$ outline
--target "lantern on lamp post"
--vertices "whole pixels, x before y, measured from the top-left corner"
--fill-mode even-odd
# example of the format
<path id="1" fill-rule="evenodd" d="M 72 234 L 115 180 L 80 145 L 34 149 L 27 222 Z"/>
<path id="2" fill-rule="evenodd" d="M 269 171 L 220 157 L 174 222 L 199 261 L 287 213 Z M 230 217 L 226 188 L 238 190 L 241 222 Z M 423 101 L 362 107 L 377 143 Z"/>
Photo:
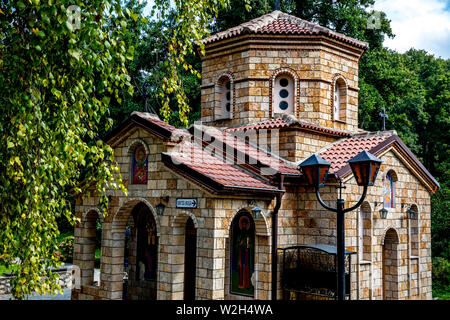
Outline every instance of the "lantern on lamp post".
<path id="1" fill-rule="evenodd" d="M 300 164 L 300 166 L 306 177 L 308 181 L 309 185 L 319 188 L 324 187 L 331 164 L 317 155 L 313 155 Z"/>
<path id="2" fill-rule="evenodd" d="M 320 204 L 326 209 L 337 213 L 337 273 L 338 277 L 337 286 L 337 296 L 338 300 L 345 300 L 345 256 L 345 213 L 354 210 L 360 206 L 366 197 L 368 186 L 373 186 L 382 161 L 366 151 L 363 151 L 348 161 L 356 181 L 358 185 L 364 187 L 363 193 L 357 204 L 350 208 L 344 209 L 345 202 L 342 198 L 342 190 L 343 188 L 341 179 L 338 189 L 340 188 L 339 197 L 335 208 L 326 205 L 320 197 L 319 188 L 324 187 L 331 164 L 317 155 L 312 155 L 300 164 L 299 167 L 304 174 L 310 186 L 314 186 L 317 198 Z"/>

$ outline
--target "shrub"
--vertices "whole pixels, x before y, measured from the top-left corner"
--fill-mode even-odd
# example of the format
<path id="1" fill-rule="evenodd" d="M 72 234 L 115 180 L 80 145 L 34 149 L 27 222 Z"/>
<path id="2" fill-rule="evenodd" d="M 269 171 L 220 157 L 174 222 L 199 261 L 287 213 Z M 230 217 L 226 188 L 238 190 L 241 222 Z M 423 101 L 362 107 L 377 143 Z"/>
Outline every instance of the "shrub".
<path id="1" fill-rule="evenodd" d="M 445 296 L 447 300 L 450 295 L 450 261 L 442 257 L 432 258 L 433 264 L 432 272 L 433 282 L 433 291 L 434 295 L 442 297 Z"/>
<path id="2" fill-rule="evenodd" d="M 74 236 L 69 236 L 64 239 L 59 245 L 59 252 L 60 260 L 66 262 L 72 262 L 73 258 Z"/>

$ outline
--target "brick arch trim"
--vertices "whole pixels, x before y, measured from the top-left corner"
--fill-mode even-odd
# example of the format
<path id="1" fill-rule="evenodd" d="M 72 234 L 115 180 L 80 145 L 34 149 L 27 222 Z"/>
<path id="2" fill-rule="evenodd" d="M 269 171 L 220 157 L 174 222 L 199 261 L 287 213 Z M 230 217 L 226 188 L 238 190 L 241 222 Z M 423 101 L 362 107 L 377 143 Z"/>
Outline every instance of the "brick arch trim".
<path id="1" fill-rule="evenodd" d="M 145 141 L 141 140 L 143 139 L 136 138 L 134 139 L 133 139 L 127 149 L 127 155 L 131 155 L 136 147 L 140 144 L 144 146 L 146 153 L 149 154 L 149 148 Z"/>
<path id="2" fill-rule="evenodd" d="M 388 168 L 385 170 L 386 174 L 385 173 L 384 177 L 388 175 L 389 174 L 391 174 L 392 177 L 394 182 L 397 182 L 398 181 L 398 177 L 397 173 L 394 169 L 390 168 Z"/>
<path id="3" fill-rule="evenodd" d="M 387 235 L 389 239 L 392 240 L 393 243 L 398 244 L 400 243 L 398 232 L 393 226 L 390 226 L 384 229 L 383 235 L 381 239 L 381 245 L 383 246 L 385 242 L 386 238 Z M 392 232 L 393 230 L 394 234 L 390 233 L 391 230 Z"/>
<path id="4" fill-rule="evenodd" d="M 365 213 L 372 213 L 373 211 L 373 209 L 369 201 L 364 201 L 361 205 L 360 210 L 361 210 Z"/>
<path id="5" fill-rule="evenodd" d="M 269 82 L 269 113 L 272 117 L 274 116 L 273 109 L 273 93 L 275 81 L 278 76 L 284 74 L 291 76 L 294 80 L 294 116 L 299 118 L 300 112 L 300 106 L 299 102 L 300 94 L 300 88 L 299 77 L 295 70 L 291 68 L 286 67 L 282 67 L 275 70 L 270 77 Z"/>
<path id="6" fill-rule="evenodd" d="M 344 107 L 347 113 L 348 109 L 347 107 L 348 103 L 348 82 L 346 78 L 337 72 L 333 77 L 332 82 L 331 88 L 330 93 L 331 91 L 330 103 L 332 115 L 332 120 L 335 121 L 334 108 L 334 98 L 335 84 L 338 82 L 344 85 L 345 93 L 345 103 Z M 346 121 L 347 117 L 347 114 L 345 118 L 345 119 L 340 121 Z"/>
<path id="7" fill-rule="evenodd" d="M 147 206 L 151 213 L 155 221 L 157 228 L 157 235 L 159 238 L 161 228 L 159 218 L 156 213 L 156 211 L 149 201 L 143 198 L 130 198 L 120 206 L 118 210 L 114 213 L 112 221 L 113 225 L 126 224 L 130 215 L 132 211 L 136 205 L 142 202 Z"/>
<path id="8" fill-rule="evenodd" d="M 185 222 L 186 224 L 186 219 L 184 218 L 191 218 L 193 222 L 196 229 L 198 229 L 199 228 L 201 224 L 199 220 L 195 215 L 193 212 L 185 210 L 181 210 L 177 212 L 177 213 L 173 218 L 171 226 L 174 227 L 179 227 L 184 226 Z"/>
<path id="9" fill-rule="evenodd" d="M 82 222 L 88 221 L 87 220 L 89 215 L 93 212 L 95 212 L 100 219 L 100 220 L 103 225 L 104 219 L 103 215 L 97 207 L 92 207 L 88 209 L 82 214 Z"/>
<path id="10" fill-rule="evenodd" d="M 418 205 L 414 202 L 411 204 L 411 209 L 415 208 L 417 210 L 414 210 L 418 213 L 420 213 L 420 210 Z"/>
<path id="11" fill-rule="evenodd" d="M 263 209 L 262 213 L 261 211 L 261 216 L 257 219 L 253 218 L 255 225 L 255 235 L 260 236 L 270 236 L 271 234 L 271 230 L 265 214 Z M 238 213 L 242 212 L 243 211 L 247 211 L 251 213 L 251 207 L 245 206 L 244 206 L 235 211 L 235 213 L 230 218 L 228 222 L 227 228 L 226 228 L 224 237 L 229 239 L 232 222 Z"/>

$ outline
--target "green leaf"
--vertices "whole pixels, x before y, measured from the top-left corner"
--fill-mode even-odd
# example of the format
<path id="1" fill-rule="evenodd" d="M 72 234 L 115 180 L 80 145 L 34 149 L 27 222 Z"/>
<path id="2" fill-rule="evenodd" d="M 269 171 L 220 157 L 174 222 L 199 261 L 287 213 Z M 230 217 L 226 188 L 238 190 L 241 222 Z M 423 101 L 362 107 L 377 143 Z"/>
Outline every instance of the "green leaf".
<path id="1" fill-rule="evenodd" d="M 77 60 L 79 61 L 81 54 L 81 50 L 79 50 L 69 49 L 69 54 Z"/>

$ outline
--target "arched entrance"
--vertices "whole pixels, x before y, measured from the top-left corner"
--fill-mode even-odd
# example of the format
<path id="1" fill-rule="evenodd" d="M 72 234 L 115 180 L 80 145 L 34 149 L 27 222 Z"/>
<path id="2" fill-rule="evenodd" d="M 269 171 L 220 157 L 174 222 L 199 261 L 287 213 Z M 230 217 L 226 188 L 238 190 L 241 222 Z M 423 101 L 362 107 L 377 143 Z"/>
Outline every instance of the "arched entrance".
<path id="1" fill-rule="evenodd" d="M 133 209 L 128 221 L 125 229 L 124 254 L 124 270 L 126 273 L 126 281 L 124 282 L 123 295 L 123 300 L 155 300 L 157 291 L 158 239 L 156 222 L 149 208 L 143 203 L 138 203 Z"/>
<path id="2" fill-rule="evenodd" d="M 383 300 L 397 300 L 399 297 L 398 267 L 398 249 L 399 239 L 397 233 L 394 229 L 390 229 L 386 232 L 382 246 L 382 270 L 383 292 Z"/>
<path id="3" fill-rule="evenodd" d="M 189 217 L 186 223 L 185 232 L 185 257 L 184 284 L 184 300 L 195 300 L 196 270 L 196 264 L 197 234 L 197 230 L 195 227 L 193 220 Z"/>

